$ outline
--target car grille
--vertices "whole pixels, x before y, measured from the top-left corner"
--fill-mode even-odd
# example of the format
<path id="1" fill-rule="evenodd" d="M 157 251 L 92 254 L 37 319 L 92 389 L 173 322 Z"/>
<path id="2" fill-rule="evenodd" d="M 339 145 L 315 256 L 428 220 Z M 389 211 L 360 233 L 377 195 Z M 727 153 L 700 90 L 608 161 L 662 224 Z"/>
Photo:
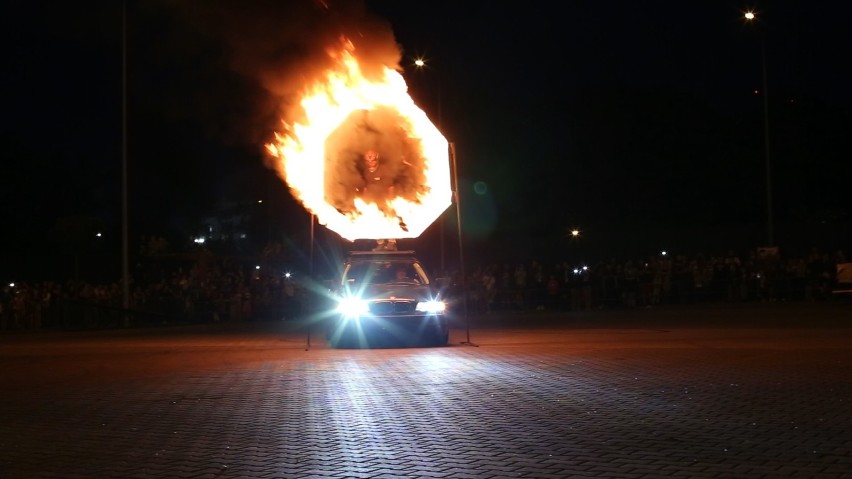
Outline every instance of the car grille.
<path id="1" fill-rule="evenodd" d="M 415 312 L 416 305 L 416 301 L 385 301 L 381 302 L 370 303 L 370 313 L 377 315 L 397 315 L 410 314 Z"/>

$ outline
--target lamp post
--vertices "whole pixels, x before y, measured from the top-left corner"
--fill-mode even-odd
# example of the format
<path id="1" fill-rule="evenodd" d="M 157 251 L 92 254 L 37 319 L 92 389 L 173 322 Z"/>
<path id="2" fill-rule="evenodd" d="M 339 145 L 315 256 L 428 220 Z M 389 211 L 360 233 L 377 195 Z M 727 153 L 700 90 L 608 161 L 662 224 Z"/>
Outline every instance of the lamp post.
<path id="1" fill-rule="evenodd" d="M 441 91 L 441 87 L 440 76 L 436 74 L 436 93 L 437 101 L 436 99 L 437 107 L 437 125 L 440 131 L 442 124 L 442 110 Z M 422 57 L 417 57 L 419 58 L 415 58 L 413 63 L 418 70 L 424 70 L 428 67 L 426 59 Z"/>
<path id="2" fill-rule="evenodd" d="M 440 268 L 441 274 L 445 274 L 446 270 L 445 261 L 444 214 L 441 214 L 439 221 L 439 228 L 440 260 Z M 437 120 L 437 125 L 439 132 L 442 128 L 442 109 L 440 76 L 436 74 Z M 416 57 L 413 62 L 414 65 L 417 70 L 424 70 L 428 67 L 426 59 L 423 57 Z"/>
<path id="3" fill-rule="evenodd" d="M 122 228 L 121 241 L 122 247 L 121 262 L 122 278 L 121 282 L 122 290 L 123 326 L 130 327 L 130 319 L 129 315 L 130 305 L 129 241 L 128 190 L 127 127 L 127 5 L 125 1 L 122 6 L 122 72 L 121 83 L 122 91 L 121 124 L 122 133 L 121 152 L 121 208 Z"/>
<path id="4" fill-rule="evenodd" d="M 762 83 L 764 142 L 766 193 L 767 223 L 767 233 L 768 247 L 774 247 L 774 242 L 772 200 L 772 188 L 771 173 L 769 119 L 768 104 L 766 41 L 766 33 L 760 30 L 761 52 Z M 744 15 L 745 21 L 754 25 L 757 21 L 757 16 L 755 12 L 751 11 L 747 11 Z"/>
<path id="5" fill-rule="evenodd" d="M 466 340 L 460 343 L 471 346 L 479 346 L 471 341 L 467 291 L 462 229 L 462 224 L 459 183 L 456 156 L 456 150 L 454 142 L 448 141 L 448 152 L 450 156 L 451 171 L 452 199 L 455 206 L 457 226 L 459 259 L 459 273 L 461 284 L 463 310 L 462 315 L 466 331 Z M 440 219 L 440 235 L 441 265 L 442 275 L 446 270 L 445 266 L 444 229 L 444 213 Z M 437 76 L 437 128 L 441 130 L 441 120 L 442 110 L 440 76 Z M 415 67 L 420 70 L 427 68 L 426 60 L 421 57 L 414 60 Z"/>

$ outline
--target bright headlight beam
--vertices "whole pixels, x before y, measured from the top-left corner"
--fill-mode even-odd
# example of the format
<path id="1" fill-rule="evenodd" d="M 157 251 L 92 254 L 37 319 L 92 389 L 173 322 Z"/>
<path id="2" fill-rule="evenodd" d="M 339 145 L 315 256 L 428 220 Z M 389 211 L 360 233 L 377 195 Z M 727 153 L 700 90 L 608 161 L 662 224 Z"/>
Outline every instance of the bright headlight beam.
<path id="1" fill-rule="evenodd" d="M 438 313 L 443 312 L 446 308 L 445 302 L 440 301 L 427 301 L 423 302 L 418 302 L 415 309 L 419 312 L 434 313 Z"/>
<path id="2" fill-rule="evenodd" d="M 361 315 L 369 312 L 368 303 L 358 298 L 351 297 L 341 299 L 337 308 L 341 314 L 347 317 L 352 317 Z"/>

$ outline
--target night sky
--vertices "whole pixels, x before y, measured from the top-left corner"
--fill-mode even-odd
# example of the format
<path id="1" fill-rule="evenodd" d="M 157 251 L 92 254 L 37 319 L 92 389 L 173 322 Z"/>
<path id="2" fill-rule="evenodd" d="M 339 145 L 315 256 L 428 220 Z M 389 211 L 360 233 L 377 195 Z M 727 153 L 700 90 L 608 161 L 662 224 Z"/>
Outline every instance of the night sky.
<path id="1" fill-rule="evenodd" d="M 126 57 L 122 55 L 122 2 L 28 2 L 12 0 L 3 16 L 4 63 L 3 180 L 4 248 L 7 258 L 54 247 L 58 220 L 91 217 L 105 228 L 105 242 L 115 245 L 121 234 L 122 58 L 127 58 L 127 154 L 131 239 L 156 233 L 183 242 L 197 233 L 199 218 L 255 208 L 255 234 L 298 244 L 310 222 L 306 212 L 290 196 L 286 186 L 266 165 L 263 147 L 280 124 L 280 112 L 298 85 L 316 72 L 326 44 L 341 34 L 359 35 L 371 62 L 397 62 L 416 101 L 456 146 L 465 240 L 485 255 L 530 250 L 560 254 L 573 247 L 564 237 L 566 229 L 581 228 L 588 255 L 650 254 L 653 248 L 717 251 L 750 248 L 767 244 L 762 52 L 765 39 L 775 243 L 792 250 L 814 246 L 849 249 L 852 107 L 848 61 L 852 38 L 846 25 L 850 8 L 830 2 L 614 2 L 580 1 L 553 3 L 350 1 L 127 1 Z M 760 24 L 745 24 L 742 13 L 749 8 L 757 10 Z M 415 57 L 425 57 L 426 69 L 413 68 Z M 446 230 L 454 229 L 454 213 L 447 215 Z"/>

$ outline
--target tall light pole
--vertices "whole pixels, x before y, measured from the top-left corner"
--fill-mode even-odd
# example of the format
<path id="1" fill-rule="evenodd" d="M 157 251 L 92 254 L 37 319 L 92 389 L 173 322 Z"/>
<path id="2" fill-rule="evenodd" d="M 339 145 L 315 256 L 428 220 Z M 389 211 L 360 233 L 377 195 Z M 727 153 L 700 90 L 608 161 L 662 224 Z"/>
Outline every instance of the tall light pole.
<path id="1" fill-rule="evenodd" d="M 446 273 L 445 259 L 444 214 L 442 214 L 439 219 L 439 225 L 440 261 L 440 270 L 442 275 Z M 439 132 L 442 128 L 442 112 L 441 89 L 440 75 L 436 75 L 437 119 L 437 125 Z M 424 57 L 416 57 L 413 62 L 416 69 L 421 70 L 428 68 L 427 62 Z"/>
<path id="2" fill-rule="evenodd" d="M 768 101 L 767 62 L 766 53 L 766 35 L 762 28 L 758 33 L 760 35 L 761 47 L 762 83 L 763 110 L 764 142 L 766 193 L 767 223 L 767 237 L 768 243 L 766 246 L 771 247 L 775 246 L 774 241 L 772 199 L 771 165 L 770 156 L 770 143 Z M 745 19 L 748 23 L 755 24 L 757 20 L 756 12 L 748 11 L 744 15 Z"/>
<path id="3" fill-rule="evenodd" d="M 122 272 L 122 291 L 123 325 L 128 328 L 130 321 L 129 315 L 130 305 L 129 249 L 128 216 L 128 183 L 127 178 L 128 174 L 127 153 L 127 2 L 125 1 L 122 7 L 122 117 L 121 121 L 122 127 L 122 162 L 121 179 L 122 191 L 121 195 L 122 221 L 122 254 L 121 258 Z"/>
<path id="4" fill-rule="evenodd" d="M 436 77 L 436 93 L 437 101 L 436 99 L 437 107 L 437 125 L 440 131 L 442 124 L 442 111 L 441 90 L 441 86 L 440 77 L 438 74 Z M 414 60 L 414 64 L 416 68 L 420 70 L 428 68 L 426 61 L 426 59 L 422 57 L 419 57 Z"/>
<path id="5" fill-rule="evenodd" d="M 461 286 L 463 309 L 462 313 L 466 331 L 466 340 L 460 344 L 479 347 L 470 340 L 470 327 L 467 294 L 467 282 L 466 278 L 463 242 L 460 194 L 456 156 L 456 150 L 454 142 L 448 141 L 448 152 L 450 156 L 452 201 L 455 206 L 458 238 L 460 288 Z M 444 213 L 440 218 L 440 231 L 441 265 L 442 275 L 445 271 L 444 236 Z M 437 78 L 437 126 L 440 131 L 442 110 L 440 74 Z M 421 57 L 414 60 L 414 64 L 417 69 L 427 68 L 426 60 Z"/>

